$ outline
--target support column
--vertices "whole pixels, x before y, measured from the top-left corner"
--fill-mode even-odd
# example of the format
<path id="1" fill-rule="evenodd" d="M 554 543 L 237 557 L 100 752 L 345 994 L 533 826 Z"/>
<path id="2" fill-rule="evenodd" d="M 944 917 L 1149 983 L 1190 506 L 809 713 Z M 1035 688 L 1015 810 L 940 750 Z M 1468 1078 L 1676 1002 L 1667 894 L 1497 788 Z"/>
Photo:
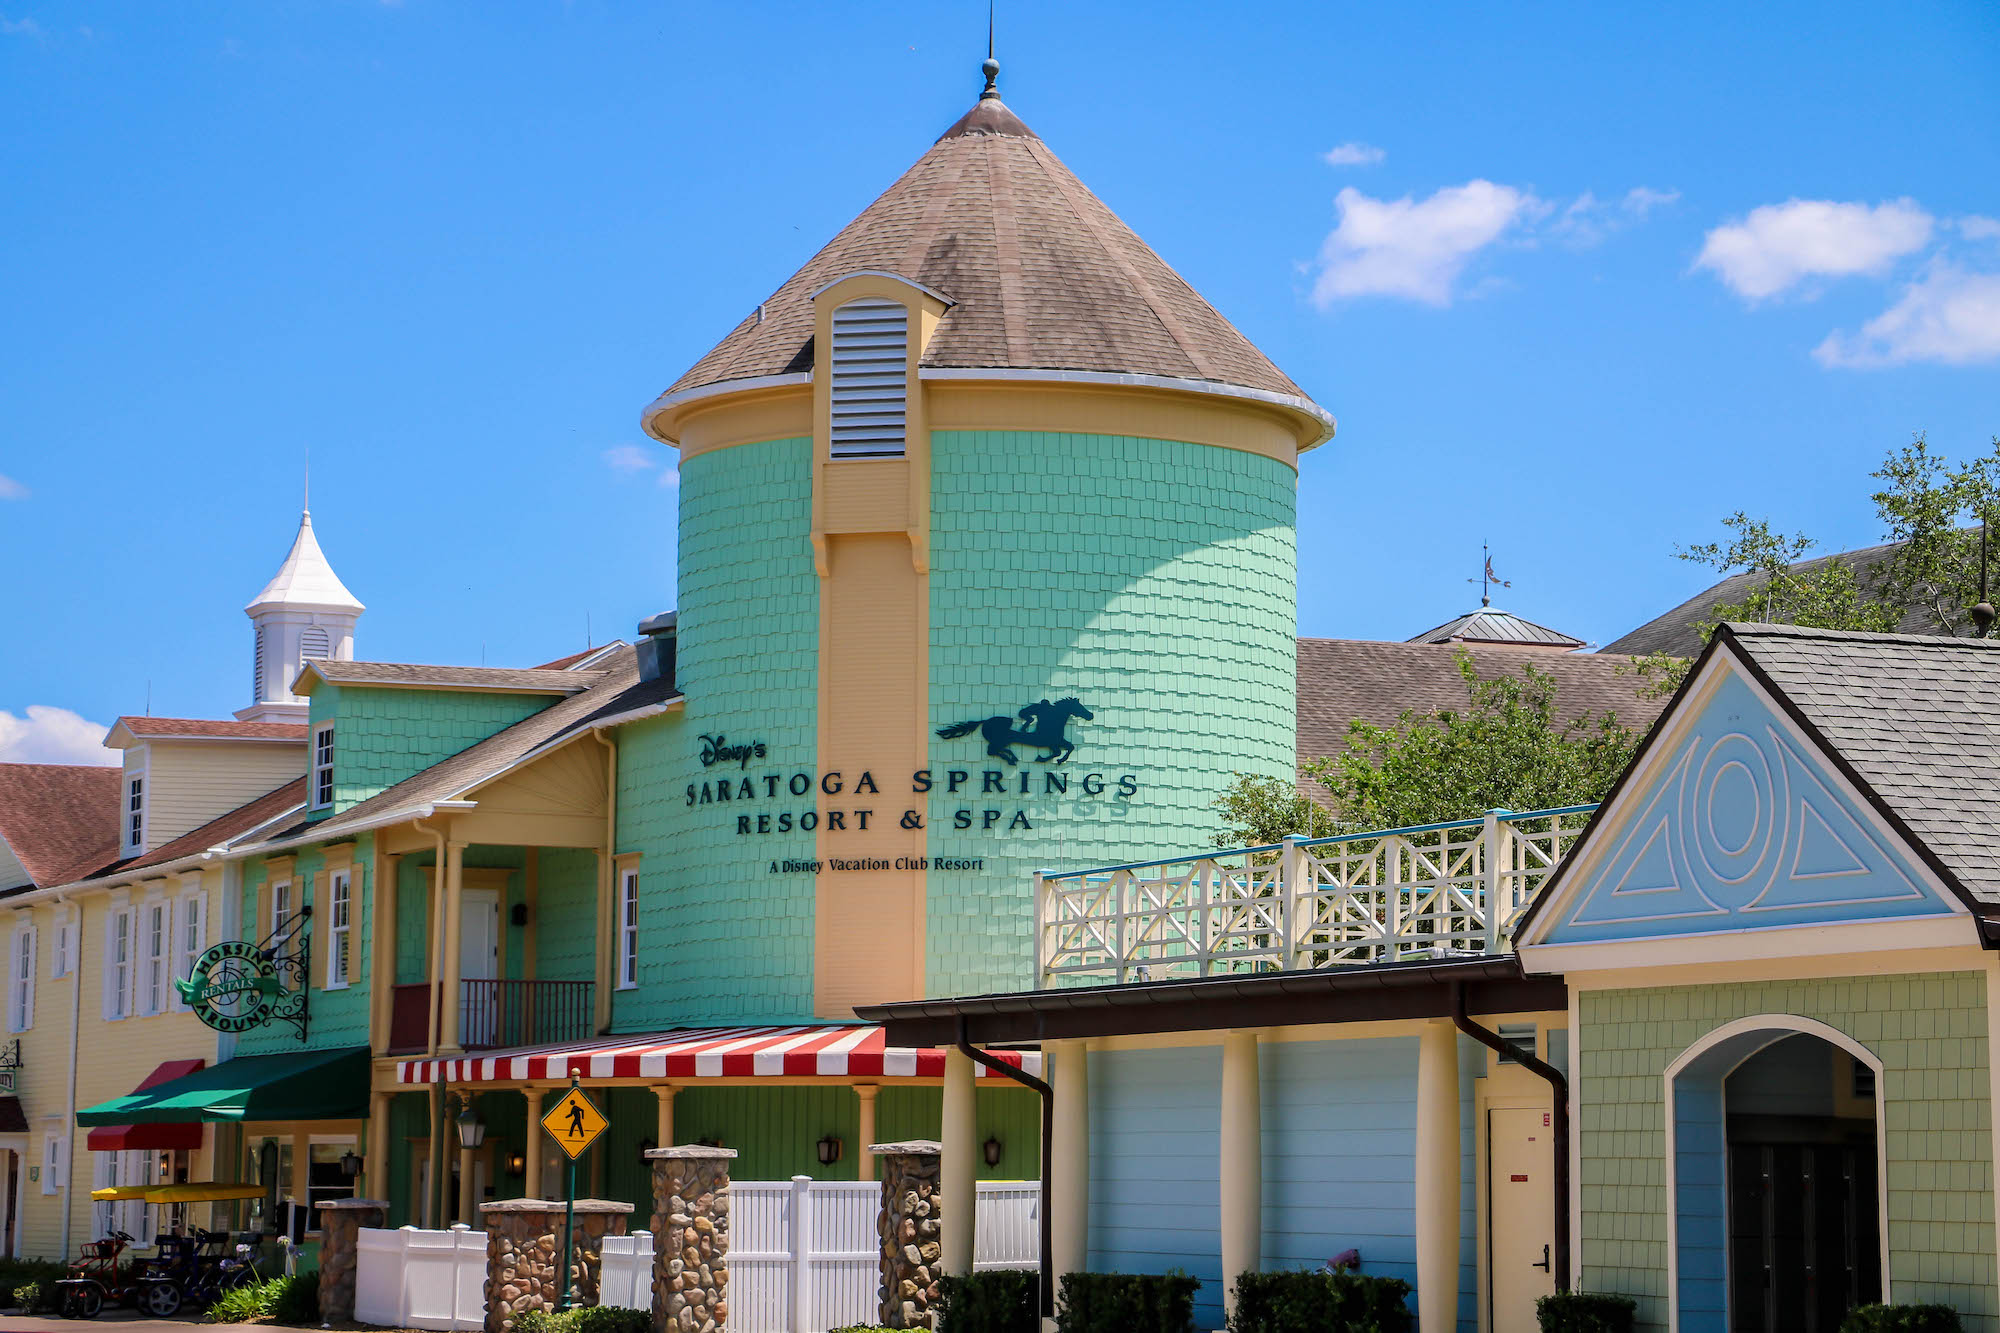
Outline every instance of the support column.
<path id="1" fill-rule="evenodd" d="M 878 1212 L 878 1235 L 881 1243 L 877 1314 L 882 1325 L 894 1329 L 934 1329 L 938 1314 L 938 1280 L 941 1261 L 941 1234 L 955 1208 L 940 1189 L 940 1144 L 926 1140 L 870 1145 L 870 1151 L 881 1163 L 881 1201 Z"/>
<path id="2" fill-rule="evenodd" d="M 729 1318 L 730 1166 L 737 1152 L 727 1148 L 663 1147 L 647 1153 L 653 1172 L 655 1263 L 652 1312 L 654 1329 L 671 1333 L 714 1333 L 735 1326 Z"/>
<path id="3" fill-rule="evenodd" d="M 386 1197 L 390 1192 L 390 1119 L 394 1093 L 374 1090 L 370 1096 L 370 1109 L 366 1132 L 363 1180 L 358 1188 L 361 1193 Z M 223 1178 L 219 1171 L 212 1178 Z"/>
<path id="4" fill-rule="evenodd" d="M 1436 1019 L 1426 1025 L 1421 1034 L 1418 1067 L 1414 1176 L 1417 1297 L 1420 1326 L 1427 1329 L 1453 1328 L 1458 1318 L 1459 1258 L 1461 1221 L 1462 1160 L 1457 1034 L 1451 1022 Z"/>
<path id="5" fill-rule="evenodd" d="M 612 994 L 615 983 L 612 931 L 612 908 L 615 884 L 615 866 L 611 849 L 607 846 L 598 851 L 596 859 L 597 874 L 594 940 L 593 1032 L 601 1035 L 609 1030 L 612 1011 Z"/>
<path id="6" fill-rule="evenodd" d="M 674 1146 L 674 1103 L 678 1088 L 670 1084 L 663 1084 L 655 1087 L 657 1114 L 655 1145 L 661 1148 Z"/>
<path id="7" fill-rule="evenodd" d="M 1050 1146 L 1051 1198 L 1048 1203 L 1052 1232 L 1053 1279 L 1059 1283 L 1063 1274 L 1088 1270 L 1089 1130 L 1087 1044 L 1080 1040 L 1044 1042 L 1054 1094 L 1052 1141 Z"/>
<path id="8" fill-rule="evenodd" d="M 476 1226 L 479 1220 L 475 1211 L 474 1150 L 460 1146 L 457 1151 L 459 1178 L 456 1216 L 454 1220 Z"/>
<path id="9" fill-rule="evenodd" d="M 1219 1131 L 1220 1149 L 1219 1170 L 1220 1238 L 1225 1314 L 1234 1314 L 1236 1281 L 1239 1274 L 1261 1268 L 1262 1150 L 1258 1036 L 1255 1032 L 1228 1032 L 1223 1038 Z"/>
<path id="10" fill-rule="evenodd" d="M 873 1150 L 876 1136 L 878 1085 L 857 1083 L 854 1087 L 858 1100 L 858 1122 L 857 1181 L 875 1179 L 875 1156 Z"/>
<path id="11" fill-rule="evenodd" d="M 526 1104 L 527 1143 L 524 1158 L 524 1194 L 531 1199 L 544 1198 L 542 1183 L 543 1160 L 546 1152 L 544 1133 L 540 1122 L 547 1109 L 547 1089 L 525 1088 L 523 1093 Z"/>
<path id="12" fill-rule="evenodd" d="M 400 856 L 382 851 L 382 835 L 378 834 L 368 886 L 372 927 L 370 952 L 366 962 L 370 991 L 370 1048 L 378 1055 L 387 1049 L 393 1015 L 393 995 L 396 976 L 397 881 Z"/>
<path id="13" fill-rule="evenodd" d="M 940 1267 L 945 1275 L 966 1276 L 972 1272 L 975 1227 L 976 1171 L 979 1149 L 976 1130 L 976 1083 L 974 1062 L 957 1049 L 946 1050 L 942 1107 L 940 1185 L 946 1204 L 942 1225 Z"/>
<path id="14" fill-rule="evenodd" d="M 303 1127 L 292 1134 L 292 1165 L 291 1198 L 296 1204 L 307 1205 L 310 1201 L 310 1150 L 309 1133 Z"/>
<path id="15" fill-rule="evenodd" d="M 462 906 L 464 842 L 448 841 L 446 845 L 446 863 L 443 876 L 442 912 L 441 1004 L 439 1053 L 443 1055 L 460 1054 Z"/>

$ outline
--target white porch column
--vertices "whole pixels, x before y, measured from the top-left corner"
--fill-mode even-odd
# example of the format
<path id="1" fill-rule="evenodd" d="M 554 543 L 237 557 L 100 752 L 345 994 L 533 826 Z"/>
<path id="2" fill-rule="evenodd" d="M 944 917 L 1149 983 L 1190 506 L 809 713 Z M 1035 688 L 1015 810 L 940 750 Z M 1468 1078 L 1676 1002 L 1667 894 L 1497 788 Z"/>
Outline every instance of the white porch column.
<path id="1" fill-rule="evenodd" d="M 1089 1147 L 1088 1081 L 1087 1044 L 1081 1040 L 1063 1040 L 1043 1043 L 1054 1097 L 1050 1151 L 1051 1183 L 1050 1215 L 1054 1277 L 1058 1284 L 1064 1274 L 1088 1269 Z"/>
<path id="2" fill-rule="evenodd" d="M 1261 1106 L 1258 1038 L 1255 1032 L 1227 1032 L 1223 1039 L 1220 1103 L 1220 1142 L 1219 1185 L 1221 1253 L 1225 1314 L 1234 1313 L 1234 1282 L 1239 1274 L 1261 1268 Z"/>
<path id="3" fill-rule="evenodd" d="M 545 1198 L 542 1192 L 543 1160 L 547 1150 L 546 1137 L 540 1122 L 546 1111 L 547 1089 L 529 1087 L 523 1089 L 527 1116 L 527 1142 L 524 1157 L 524 1196 L 531 1199 Z"/>
<path id="4" fill-rule="evenodd" d="M 941 1264 L 944 1274 L 962 1276 L 972 1273 L 976 1211 L 976 1162 L 979 1151 L 976 1130 L 976 1083 L 974 1062 L 953 1047 L 946 1052 L 942 1114 L 940 1188 L 943 1211 L 941 1223 Z"/>
<path id="5" fill-rule="evenodd" d="M 449 840 L 446 844 L 446 864 L 442 871 L 441 928 L 439 1054 L 460 1054 L 461 976 L 461 949 L 463 902 L 463 856 L 466 844 Z"/>
<path id="6" fill-rule="evenodd" d="M 1442 1018 L 1426 1025 L 1421 1035 L 1418 1064 L 1414 1178 L 1415 1231 L 1419 1325 L 1427 1329 L 1450 1329 L 1458 1318 L 1459 1257 L 1461 1221 L 1462 1162 L 1459 1077 L 1455 1026 Z"/>

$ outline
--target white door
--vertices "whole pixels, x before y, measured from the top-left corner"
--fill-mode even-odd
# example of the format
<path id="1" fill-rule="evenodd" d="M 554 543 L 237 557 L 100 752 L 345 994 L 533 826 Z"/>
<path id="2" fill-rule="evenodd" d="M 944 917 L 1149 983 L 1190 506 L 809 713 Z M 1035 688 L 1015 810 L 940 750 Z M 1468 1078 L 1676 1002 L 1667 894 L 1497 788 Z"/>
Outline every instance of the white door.
<path id="1" fill-rule="evenodd" d="M 1494 1109 L 1489 1112 L 1489 1238 L 1493 1333 L 1531 1333 L 1539 1327 L 1534 1305 L 1538 1297 L 1554 1292 L 1552 1247 L 1554 1238 L 1553 1158 L 1549 1111 L 1538 1109 Z"/>
<path id="2" fill-rule="evenodd" d="M 463 891 L 460 943 L 460 976 L 463 981 L 490 980 L 497 977 L 500 936 L 499 893 L 492 889 L 468 889 Z M 461 986 L 461 1044 L 467 1047 L 492 1047 L 498 1032 L 497 988 L 489 986 Z"/>

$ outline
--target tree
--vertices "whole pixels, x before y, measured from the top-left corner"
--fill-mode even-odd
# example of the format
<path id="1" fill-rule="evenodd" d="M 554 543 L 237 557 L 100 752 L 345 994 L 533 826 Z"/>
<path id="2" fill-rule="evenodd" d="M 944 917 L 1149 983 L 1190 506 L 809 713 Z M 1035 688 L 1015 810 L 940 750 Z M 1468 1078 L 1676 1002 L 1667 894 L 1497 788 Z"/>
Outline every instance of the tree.
<path id="1" fill-rule="evenodd" d="M 1353 720 L 1341 753 L 1307 762 L 1304 775 L 1324 790 L 1327 804 L 1338 811 L 1339 829 L 1329 827 L 1329 815 L 1282 780 L 1239 775 L 1216 803 L 1228 822 L 1216 841 L 1219 846 L 1267 844 L 1293 832 L 1309 835 L 1413 826 L 1475 817 L 1492 807 L 1524 811 L 1599 801 L 1629 762 L 1640 738 L 1610 714 L 1584 714 L 1563 725 L 1557 718 L 1555 677 L 1525 664 L 1520 674 L 1481 678 L 1469 652 L 1459 649 L 1456 659 L 1469 696 L 1466 707 L 1423 714 L 1408 709 L 1388 728 Z"/>

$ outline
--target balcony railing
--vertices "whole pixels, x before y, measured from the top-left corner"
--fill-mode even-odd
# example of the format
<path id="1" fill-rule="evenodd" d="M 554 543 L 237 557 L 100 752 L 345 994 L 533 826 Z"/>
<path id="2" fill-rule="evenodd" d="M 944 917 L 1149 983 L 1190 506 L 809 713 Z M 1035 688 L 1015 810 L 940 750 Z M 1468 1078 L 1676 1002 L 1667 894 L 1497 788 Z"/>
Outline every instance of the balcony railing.
<path id="1" fill-rule="evenodd" d="M 484 1050 L 586 1039 L 594 1032 L 594 983 L 589 981 L 526 981 L 495 979 L 465 979 L 460 982 L 459 1038 L 463 1050 Z M 389 1054 L 409 1054 L 430 1049 L 430 983 L 418 983 L 393 987 L 389 1045 Z"/>
<path id="2" fill-rule="evenodd" d="M 1199 977 L 1499 952 L 1511 948 L 1514 926 L 1597 807 L 1588 805 L 1523 813 L 1493 812 L 1480 819 L 1280 843 L 1163 860 L 1035 876 L 1037 974 L 1039 987 Z"/>

